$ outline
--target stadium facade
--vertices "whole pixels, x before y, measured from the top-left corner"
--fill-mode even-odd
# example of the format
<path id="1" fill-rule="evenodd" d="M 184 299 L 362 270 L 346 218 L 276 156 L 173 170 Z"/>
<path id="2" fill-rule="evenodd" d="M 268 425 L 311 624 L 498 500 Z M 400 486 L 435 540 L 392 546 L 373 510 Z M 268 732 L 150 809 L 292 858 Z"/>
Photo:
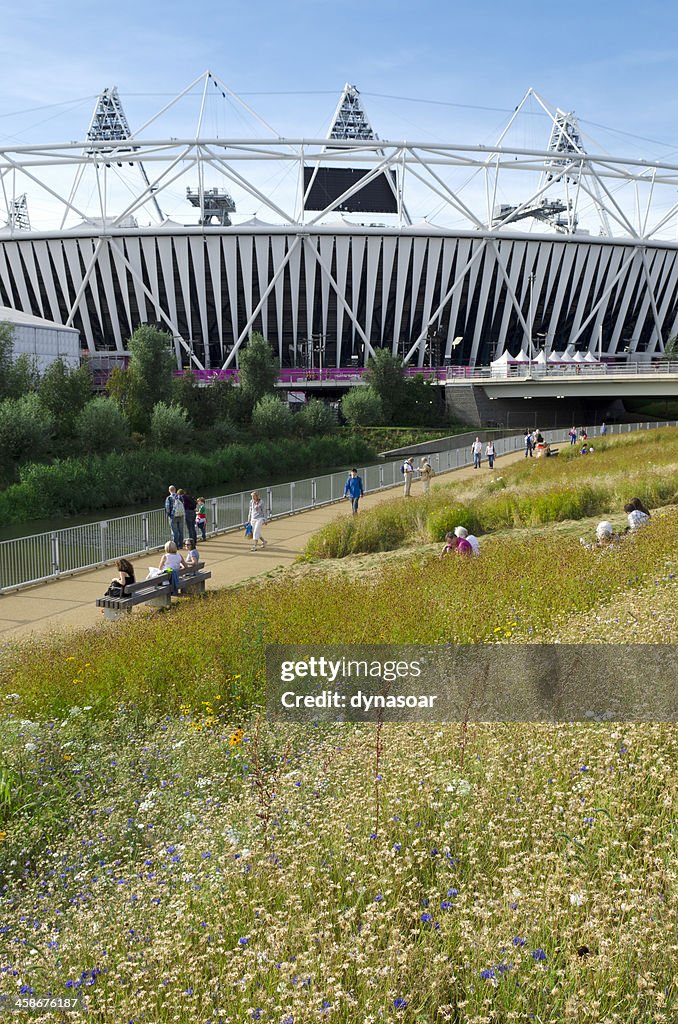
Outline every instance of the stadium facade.
<path id="1" fill-rule="evenodd" d="M 650 360 L 678 330 L 678 316 L 677 165 L 586 153 L 575 117 L 541 103 L 550 118 L 551 134 L 543 149 L 514 149 L 502 138 L 497 146 L 421 144 L 380 140 L 370 125 L 357 90 L 346 85 L 326 138 L 159 138 L 129 129 L 116 89 L 102 93 L 84 142 L 0 149 L 8 224 L 0 230 L 0 305 L 77 328 L 90 354 L 124 353 L 126 340 L 140 322 L 161 323 L 174 337 L 178 363 L 207 369 L 236 366 L 240 348 L 255 329 L 267 336 L 283 366 L 303 365 L 314 354 L 327 366 L 361 365 L 376 348 L 385 347 L 414 365 L 485 364 L 505 352 L 587 350 L 610 357 Z M 298 185 L 292 202 L 278 201 L 252 170 L 273 166 L 294 170 Z M 182 224 L 163 215 L 163 191 L 189 181 L 185 197 L 198 222 Z M 55 230 L 30 226 L 31 195 L 38 191 L 64 210 Z M 442 217 L 413 220 L 424 195 L 438 204 Z M 232 223 L 244 199 L 255 199 L 260 216 Z M 79 197 L 88 173 L 94 180 L 95 215 Z M 68 167 L 74 180 L 68 189 L 49 183 Z M 483 184 L 474 194 L 459 183 L 461 173 Z M 134 189 L 120 187 L 121 173 L 135 176 Z M 223 88 L 209 72 L 196 83 Z M 152 223 L 141 225 L 141 215 L 150 211 Z M 497 203 L 509 190 L 513 203 Z"/>

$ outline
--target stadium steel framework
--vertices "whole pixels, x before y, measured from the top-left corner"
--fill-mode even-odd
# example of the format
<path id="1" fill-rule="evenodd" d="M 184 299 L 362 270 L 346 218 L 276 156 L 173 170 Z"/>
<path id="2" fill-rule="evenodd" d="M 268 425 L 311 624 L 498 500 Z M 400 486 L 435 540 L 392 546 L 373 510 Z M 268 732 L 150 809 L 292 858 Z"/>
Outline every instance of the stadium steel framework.
<path id="1" fill-rule="evenodd" d="M 586 152 L 575 116 L 551 108 L 530 89 L 494 146 L 378 140 L 365 114 L 357 88 L 346 85 L 326 139 L 280 137 L 214 75 L 207 71 L 137 131 L 130 130 L 115 89 L 103 92 L 84 142 L 0 147 L 0 180 L 8 223 L 0 232 L 0 304 L 78 328 L 88 351 L 124 353 L 126 339 L 140 322 L 159 322 L 173 335 L 178 363 L 206 369 L 237 366 L 238 351 L 254 329 L 268 337 L 283 366 L 302 365 L 311 338 L 321 338 L 325 367 L 366 361 L 376 347 L 386 347 L 414 366 L 440 360 L 471 365 L 486 363 L 506 350 L 586 350 L 639 359 L 657 356 L 678 327 L 678 165 Z M 256 120 L 258 137 L 224 138 L 203 134 L 203 116 L 207 95 L 214 90 Z M 515 148 L 509 144 L 510 127 L 528 99 L 549 115 L 550 135 L 544 149 Z M 156 136 L 158 118 L 170 116 L 174 102 L 196 91 L 202 98 L 195 133 L 183 138 Z M 253 201 L 265 215 L 234 224 L 212 222 L 210 200 L 218 193 L 231 211 Z M 198 223 L 180 224 L 164 216 L 164 195 L 179 187 L 197 209 Z M 265 187 L 272 168 L 294 171 L 295 186 L 285 195 Z M 36 195 L 56 210 L 55 229 L 37 228 L 32 204 Z M 431 219 L 410 220 L 433 203 L 438 209 Z M 82 184 L 88 174 L 93 183 L 82 200 Z"/>

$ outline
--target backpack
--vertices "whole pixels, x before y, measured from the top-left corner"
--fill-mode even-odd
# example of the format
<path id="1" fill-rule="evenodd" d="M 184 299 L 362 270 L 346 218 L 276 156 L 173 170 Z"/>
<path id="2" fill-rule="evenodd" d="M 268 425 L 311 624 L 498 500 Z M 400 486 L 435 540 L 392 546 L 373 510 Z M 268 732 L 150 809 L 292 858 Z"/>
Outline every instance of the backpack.
<path id="1" fill-rule="evenodd" d="M 405 474 L 405 463 L 402 463 L 400 469 L 401 474 L 404 476 Z"/>

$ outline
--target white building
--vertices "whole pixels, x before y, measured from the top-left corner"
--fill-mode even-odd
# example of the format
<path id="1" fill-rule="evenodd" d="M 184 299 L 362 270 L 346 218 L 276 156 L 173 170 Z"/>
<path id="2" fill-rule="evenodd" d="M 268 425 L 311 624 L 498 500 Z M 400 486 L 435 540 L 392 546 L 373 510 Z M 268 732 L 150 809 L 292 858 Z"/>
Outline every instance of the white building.
<path id="1" fill-rule="evenodd" d="M 80 335 L 77 329 L 61 325 L 39 317 L 9 308 L 0 306 L 0 323 L 9 323 L 13 330 L 13 355 L 15 359 L 19 356 L 25 354 L 33 358 L 40 375 L 53 362 L 60 357 L 69 368 L 77 369 L 80 364 Z"/>

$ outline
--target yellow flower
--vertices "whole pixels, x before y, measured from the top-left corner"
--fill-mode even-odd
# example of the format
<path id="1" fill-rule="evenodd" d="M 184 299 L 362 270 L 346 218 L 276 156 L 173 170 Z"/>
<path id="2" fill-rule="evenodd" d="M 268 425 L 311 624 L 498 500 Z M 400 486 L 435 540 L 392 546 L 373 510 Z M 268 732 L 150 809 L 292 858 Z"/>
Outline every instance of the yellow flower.
<path id="1" fill-rule="evenodd" d="M 67 753 L 63 755 L 63 759 L 66 761 L 68 761 L 72 759 L 73 755 L 69 753 Z"/>
<path id="2" fill-rule="evenodd" d="M 238 727 L 229 739 L 229 745 L 232 747 L 239 745 L 242 741 L 244 736 L 244 731 Z"/>
<path id="3" fill-rule="evenodd" d="M 0 842 L 4 841 L 7 837 L 7 832 L 5 831 L 0 831 Z"/>

